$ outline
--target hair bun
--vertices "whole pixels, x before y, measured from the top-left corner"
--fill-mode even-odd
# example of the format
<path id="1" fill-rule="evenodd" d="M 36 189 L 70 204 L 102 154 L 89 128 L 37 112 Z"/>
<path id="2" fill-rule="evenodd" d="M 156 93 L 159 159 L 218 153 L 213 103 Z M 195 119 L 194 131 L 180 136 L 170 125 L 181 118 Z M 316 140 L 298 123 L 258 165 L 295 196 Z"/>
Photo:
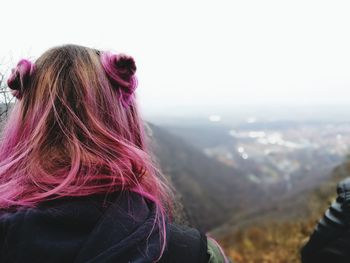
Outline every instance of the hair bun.
<path id="1" fill-rule="evenodd" d="M 134 60 L 132 57 L 124 55 L 115 55 L 114 60 L 114 61 L 116 68 L 122 77 L 126 78 L 124 79 L 131 78 L 135 73 L 137 68 Z"/>
<path id="2" fill-rule="evenodd" d="M 18 62 L 16 67 L 12 70 L 7 82 L 8 87 L 13 90 L 12 94 L 19 99 L 22 97 L 24 89 L 28 86 L 31 79 L 31 77 L 35 69 L 35 65 L 30 61 L 25 59 L 23 59 Z"/>
<path id="3" fill-rule="evenodd" d="M 101 52 L 101 63 L 109 79 L 113 85 L 121 90 L 121 99 L 124 104 L 129 104 L 131 100 L 133 94 L 137 86 L 137 81 L 135 76 L 136 68 L 135 60 L 131 57 L 123 54 L 112 54 L 108 52 Z"/>

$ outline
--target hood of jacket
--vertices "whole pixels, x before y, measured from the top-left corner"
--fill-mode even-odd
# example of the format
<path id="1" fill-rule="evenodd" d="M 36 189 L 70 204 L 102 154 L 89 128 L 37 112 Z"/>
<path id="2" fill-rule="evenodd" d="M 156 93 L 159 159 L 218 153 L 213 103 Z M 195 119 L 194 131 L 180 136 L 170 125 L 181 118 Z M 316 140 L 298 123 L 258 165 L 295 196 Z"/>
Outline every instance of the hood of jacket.
<path id="1" fill-rule="evenodd" d="M 0 262 L 15 262 L 19 263 L 26 262 L 72 262 L 76 263 L 97 262 L 133 262 L 137 263 L 152 262 L 160 255 L 160 243 L 158 227 L 154 225 L 154 221 L 156 213 L 154 205 L 137 194 L 126 192 L 121 192 L 108 195 L 97 195 L 86 197 L 75 197 L 63 198 L 45 202 L 34 208 L 21 208 L 14 211 L 0 211 Z"/>

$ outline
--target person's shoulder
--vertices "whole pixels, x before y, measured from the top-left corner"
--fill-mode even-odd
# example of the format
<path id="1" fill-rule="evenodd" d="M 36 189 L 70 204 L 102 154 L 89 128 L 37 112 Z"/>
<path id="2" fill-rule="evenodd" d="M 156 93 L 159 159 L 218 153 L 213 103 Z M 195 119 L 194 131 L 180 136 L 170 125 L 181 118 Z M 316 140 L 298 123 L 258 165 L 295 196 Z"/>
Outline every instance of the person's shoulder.
<path id="1" fill-rule="evenodd" d="M 160 262 L 174 263 L 177 262 L 194 262 L 208 262 L 209 255 L 207 253 L 207 239 L 205 235 L 197 229 L 182 225 L 174 224 L 169 224 L 167 234 L 167 245 L 165 249 L 164 253 Z"/>
<path id="2" fill-rule="evenodd" d="M 337 198 L 331 204 L 317 224 L 314 231 L 307 242 L 301 249 L 301 258 L 303 263 L 316 262 L 322 263 L 323 262 L 349 262 L 350 255 L 349 251 L 350 245 L 350 233 L 348 230 L 350 215 L 350 178 L 345 178 L 337 184 Z"/>
<path id="3" fill-rule="evenodd" d="M 227 262 L 225 257 L 220 247 L 213 239 L 209 238 L 203 233 L 197 229 L 182 225 L 172 224 L 168 224 L 168 235 L 167 239 L 168 241 L 167 246 L 161 261 L 159 262 L 182 262 L 184 263 L 189 262 L 193 263 L 197 262 L 204 263 L 210 262 L 211 263 L 216 263 Z"/>

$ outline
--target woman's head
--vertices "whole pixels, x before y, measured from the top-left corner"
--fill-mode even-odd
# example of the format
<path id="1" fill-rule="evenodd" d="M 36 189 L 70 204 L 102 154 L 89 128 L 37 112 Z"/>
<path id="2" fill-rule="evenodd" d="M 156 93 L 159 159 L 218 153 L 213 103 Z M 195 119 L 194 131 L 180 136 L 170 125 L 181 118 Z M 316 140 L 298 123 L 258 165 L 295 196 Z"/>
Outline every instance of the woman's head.
<path id="1" fill-rule="evenodd" d="M 152 200 L 164 211 L 168 199 L 168 188 L 157 175 L 157 171 L 146 148 L 143 127 L 137 109 L 134 92 L 137 84 L 135 76 L 136 67 L 133 59 L 125 55 L 119 55 L 75 45 L 67 45 L 50 49 L 33 63 L 22 59 L 7 82 L 18 99 L 6 125 L 0 147 L 0 209 L 13 206 L 34 205 L 44 200 L 66 196 L 78 196 L 109 192 L 123 189 L 137 192 Z"/>

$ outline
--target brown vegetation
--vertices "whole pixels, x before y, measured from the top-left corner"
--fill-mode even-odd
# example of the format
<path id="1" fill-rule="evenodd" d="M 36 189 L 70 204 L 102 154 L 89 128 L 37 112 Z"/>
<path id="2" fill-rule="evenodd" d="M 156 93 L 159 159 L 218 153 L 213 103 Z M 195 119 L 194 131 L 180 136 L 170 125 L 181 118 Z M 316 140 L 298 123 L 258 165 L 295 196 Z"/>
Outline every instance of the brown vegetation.
<path id="1" fill-rule="evenodd" d="M 335 198 L 335 190 L 337 182 L 348 175 L 350 170 L 350 161 L 348 161 L 335 169 L 329 181 L 324 182 L 314 190 L 306 195 L 305 207 L 299 209 L 303 209 L 305 216 L 299 216 L 299 219 L 294 219 L 273 220 L 260 222 L 256 220 L 248 226 L 226 235 L 219 239 L 220 243 L 223 247 L 228 257 L 232 259 L 235 263 L 300 263 L 300 249 L 313 231 L 318 221 L 329 205 L 331 201 Z"/>
<path id="2" fill-rule="evenodd" d="M 235 233 L 234 238 L 226 237 L 221 240 L 221 242 L 228 256 L 236 262 L 239 263 L 296 263 L 300 262 L 299 252 L 302 245 L 306 241 L 308 236 L 312 232 L 315 225 L 315 220 L 309 218 L 308 220 L 296 222 L 272 222 L 267 225 L 253 226 Z"/>

